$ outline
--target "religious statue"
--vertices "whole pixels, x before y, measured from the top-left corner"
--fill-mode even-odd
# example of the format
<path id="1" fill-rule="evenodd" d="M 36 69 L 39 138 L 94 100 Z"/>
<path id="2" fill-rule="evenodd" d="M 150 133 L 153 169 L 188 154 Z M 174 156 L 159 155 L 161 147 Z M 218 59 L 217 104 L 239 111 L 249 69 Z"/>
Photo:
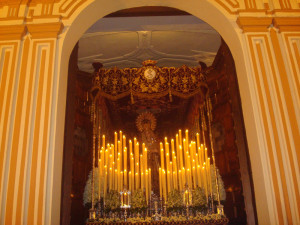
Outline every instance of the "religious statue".
<path id="1" fill-rule="evenodd" d="M 154 115 L 150 112 L 143 112 L 137 117 L 136 121 L 136 125 L 139 131 L 141 132 L 142 142 L 145 143 L 148 149 L 151 153 L 156 152 L 158 153 L 157 143 L 156 136 L 154 133 L 154 131 L 156 127 L 156 119 Z"/>
<path id="2" fill-rule="evenodd" d="M 156 127 L 156 119 L 152 112 L 143 112 L 137 117 L 136 121 L 136 125 L 138 129 L 141 133 L 142 142 L 146 145 L 148 152 L 149 150 L 148 158 L 148 162 L 150 167 L 152 171 L 152 183 L 154 184 L 152 188 L 155 193 L 158 193 L 159 189 L 158 184 L 159 183 L 158 178 L 158 171 L 160 159 L 159 145 L 158 145 L 156 136 L 154 132 Z"/>

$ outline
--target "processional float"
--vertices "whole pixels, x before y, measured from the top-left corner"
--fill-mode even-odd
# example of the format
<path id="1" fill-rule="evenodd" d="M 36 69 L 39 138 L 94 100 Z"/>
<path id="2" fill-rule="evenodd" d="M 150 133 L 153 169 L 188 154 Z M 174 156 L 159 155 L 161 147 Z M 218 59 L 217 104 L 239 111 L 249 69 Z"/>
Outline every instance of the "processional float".
<path id="1" fill-rule="evenodd" d="M 93 125 L 92 162 L 92 170 L 86 188 L 88 201 L 91 205 L 89 216 L 89 223 L 103 222 L 108 223 L 119 220 L 130 222 L 147 222 L 165 220 L 181 221 L 185 218 L 200 222 L 209 219 L 219 220 L 220 224 L 226 224 L 228 221 L 224 214 L 223 207 L 221 203 L 220 193 L 224 192 L 223 182 L 216 167 L 212 131 L 212 107 L 204 70 L 200 67 L 192 67 L 183 66 L 178 68 L 170 67 L 158 67 L 155 60 L 146 60 L 141 68 L 128 68 L 122 69 L 116 68 L 104 69 L 100 63 L 95 65 L 97 69 L 93 75 L 93 85 L 89 93 L 91 101 L 91 120 Z M 107 141 L 101 130 L 101 121 L 96 102 L 100 95 L 114 101 L 129 95 L 132 105 L 136 98 L 157 98 L 168 96 L 170 102 L 174 96 L 186 99 L 196 95 L 200 96 L 198 127 L 198 132 L 192 137 L 187 130 L 183 131 L 179 130 L 173 139 L 166 138 L 158 146 L 160 154 L 159 181 L 159 193 L 153 195 L 152 186 L 152 171 L 148 164 L 149 156 L 146 144 L 140 142 L 135 138 L 129 141 L 121 130 L 114 133 L 113 140 Z M 144 115 L 140 115 L 139 119 L 146 118 L 150 123 L 150 128 L 155 126 L 155 117 L 148 112 Z M 143 215 L 144 220 L 138 220 Z M 208 157 L 208 149 L 211 154 Z"/>

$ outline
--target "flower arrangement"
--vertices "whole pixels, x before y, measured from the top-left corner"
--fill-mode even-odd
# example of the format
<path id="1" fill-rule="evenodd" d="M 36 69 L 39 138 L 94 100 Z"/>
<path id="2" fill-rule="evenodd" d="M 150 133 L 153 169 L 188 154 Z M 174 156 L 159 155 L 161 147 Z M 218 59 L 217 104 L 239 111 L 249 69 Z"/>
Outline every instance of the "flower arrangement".
<path id="1" fill-rule="evenodd" d="M 218 214 L 210 214 L 208 215 L 201 215 L 187 218 L 186 216 L 176 216 L 162 217 L 160 221 L 155 222 L 155 224 L 169 224 L 167 223 L 179 225 L 184 224 L 208 224 L 218 224 L 223 225 L 228 223 L 229 221 L 227 218 Z M 126 223 L 125 224 L 142 224 L 140 223 L 148 224 L 154 221 L 152 219 L 151 217 L 135 217 L 133 218 L 128 218 Z M 124 224 L 124 222 L 124 221 L 119 218 L 100 218 L 97 222 L 97 224 Z M 90 223 L 93 224 L 95 223 Z"/>
<path id="2" fill-rule="evenodd" d="M 203 188 L 199 187 L 198 187 L 192 191 L 192 195 L 193 197 L 192 201 L 191 210 L 194 212 L 200 212 L 206 209 L 207 207 L 207 203 L 206 199 L 205 190 Z"/>
<path id="3" fill-rule="evenodd" d="M 223 181 L 221 177 L 218 169 L 216 167 L 216 172 L 218 179 L 218 184 L 220 197 L 220 201 L 225 201 L 226 199 L 226 194 Z M 213 197 L 214 201 L 217 201 L 217 192 L 216 183 L 215 174 L 215 170 L 213 166 L 211 166 L 211 179 L 212 185 Z"/>
<path id="4" fill-rule="evenodd" d="M 128 218 L 127 221 L 129 223 L 151 223 L 152 219 L 151 217 L 144 217 L 146 218 L 140 217 L 136 217 L 132 218 Z"/>
<path id="5" fill-rule="evenodd" d="M 184 207 L 183 202 L 183 197 L 182 193 L 178 190 L 174 189 L 172 191 L 168 193 L 168 197 L 167 206 L 168 211 L 176 211 L 182 209 Z"/>
<path id="6" fill-rule="evenodd" d="M 92 170 L 91 170 L 88 176 L 88 179 L 86 183 L 83 195 L 83 205 L 87 205 L 87 204 L 92 202 L 92 194 L 91 190 L 92 184 Z M 94 168 L 94 193 L 95 205 L 98 199 L 99 193 L 98 195 L 99 179 L 99 175 L 98 168 Z M 102 192 L 99 194 L 101 195 L 103 194 L 104 180 L 102 176 L 100 179 L 100 183 Z"/>
<path id="7" fill-rule="evenodd" d="M 186 216 L 180 215 L 176 216 L 170 216 L 162 217 L 162 221 L 168 222 L 172 222 L 185 221 L 187 220 Z"/>
<path id="8" fill-rule="evenodd" d="M 191 216 L 188 218 L 185 216 L 180 215 L 178 216 L 174 216 L 162 217 L 162 221 L 169 222 L 176 222 L 191 221 L 189 222 L 196 221 L 205 221 L 216 220 L 220 220 L 226 217 L 224 217 L 218 214 L 214 214 L 204 215 L 201 214 L 196 216 Z"/>
<path id="9" fill-rule="evenodd" d="M 139 212 L 144 210 L 147 206 L 147 205 L 144 193 L 143 192 L 141 189 L 139 189 L 137 190 L 132 193 L 131 202 L 131 207 L 133 211 L 135 211 Z"/>
<path id="10" fill-rule="evenodd" d="M 105 198 L 105 208 L 110 211 L 117 211 L 120 207 L 121 202 L 120 200 L 119 193 L 115 190 L 110 190 L 107 194 Z"/>

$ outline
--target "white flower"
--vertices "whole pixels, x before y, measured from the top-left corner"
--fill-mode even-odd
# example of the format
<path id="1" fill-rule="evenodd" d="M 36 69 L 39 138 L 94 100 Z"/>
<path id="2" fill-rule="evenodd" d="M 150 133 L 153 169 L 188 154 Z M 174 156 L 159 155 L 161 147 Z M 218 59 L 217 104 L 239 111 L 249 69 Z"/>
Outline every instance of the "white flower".
<path id="1" fill-rule="evenodd" d="M 83 204 L 85 205 L 92 202 L 92 189 L 91 191 L 92 183 L 92 170 L 91 170 L 88 176 L 88 179 L 86 183 L 83 195 Z M 95 168 L 94 169 L 94 200 L 95 204 L 97 203 L 99 194 L 98 195 L 99 179 L 99 171 L 97 167 Z M 104 176 L 103 175 L 100 180 L 101 190 L 101 191 L 100 195 L 103 197 L 104 178 Z"/>
<path id="2" fill-rule="evenodd" d="M 219 171 L 217 167 L 216 168 L 218 180 L 218 185 L 219 189 L 220 199 L 222 201 L 226 200 L 226 194 L 223 181 L 219 173 Z M 214 200 L 217 200 L 217 195 L 216 180 L 214 166 L 211 166 L 211 181 L 213 193 L 213 196 Z"/>

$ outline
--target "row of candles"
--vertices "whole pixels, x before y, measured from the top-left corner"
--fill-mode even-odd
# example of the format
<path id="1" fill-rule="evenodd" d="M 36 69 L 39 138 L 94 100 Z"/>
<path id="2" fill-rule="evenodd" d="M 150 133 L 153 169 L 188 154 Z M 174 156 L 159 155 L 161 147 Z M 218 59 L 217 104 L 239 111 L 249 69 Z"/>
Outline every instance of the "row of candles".
<path id="1" fill-rule="evenodd" d="M 208 196 L 212 195 L 211 164 L 210 159 L 207 153 L 207 149 L 204 145 L 200 143 L 200 135 L 196 133 L 196 141 L 189 141 L 189 133 L 187 129 L 185 132 L 185 136 L 184 138 L 180 129 L 177 135 L 176 133 L 176 140 L 172 139 L 170 144 L 166 136 L 164 143 L 160 142 L 160 148 L 161 166 L 159 169 L 159 177 L 160 195 L 167 202 L 167 193 L 175 189 L 181 191 L 185 191 L 187 188 L 191 190 L 201 186 L 205 191 L 207 202 L 208 200 Z"/>
<path id="2" fill-rule="evenodd" d="M 98 197 L 100 201 L 101 194 L 103 191 L 103 197 L 105 198 L 109 190 L 116 190 L 121 193 L 125 189 L 131 192 L 140 189 L 145 190 L 147 202 L 150 197 L 151 191 L 151 168 L 148 168 L 148 152 L 144 142 L 141 146 L 135 137 L 132 143 L 131 139 L 126 143 L 126 137 L 120 130 L 119 135 L 116 131 L 114 134 L 114 144 L 105 144 L 105 135 L 102 136 L 102 146 L 100 143 L 100 135 L 98 138 L 98 167 L 100 178 L 104 178 L 104 190 L 101 190 L 101 179 L 99 179 L 98 192 Z"/>

